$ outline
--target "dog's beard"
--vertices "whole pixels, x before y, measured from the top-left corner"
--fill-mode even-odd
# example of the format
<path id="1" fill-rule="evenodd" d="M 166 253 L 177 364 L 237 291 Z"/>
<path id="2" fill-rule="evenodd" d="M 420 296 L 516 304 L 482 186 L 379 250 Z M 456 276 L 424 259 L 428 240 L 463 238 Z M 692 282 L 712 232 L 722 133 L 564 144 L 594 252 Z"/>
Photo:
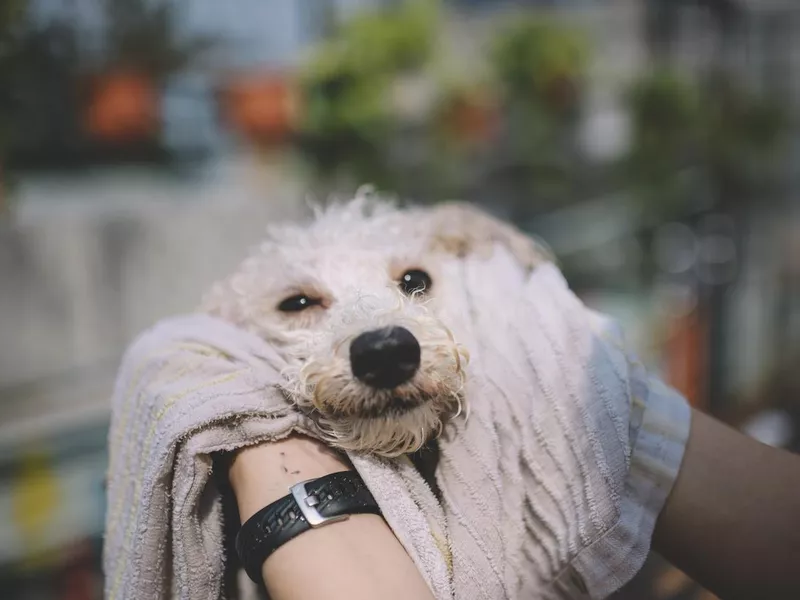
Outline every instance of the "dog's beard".
<path id="1" fill-rule="evenodd" d="M 369 387 L 353 377 L 347 354 L 350 342 L 356 333 L 346 335 L 335 344 L 323 344 L 321 350 L 310 354 L 310 358 L 291 360 L 286 373 L 290 396 L 300 409 L 312 416 L 328 442 L 343 449 L 392 457 L 416 451 L 434 436 L 438 436 L 448 421 L 467 409 L 463 392 L 467 354 L 463 347 L 459 346 L 448 329 L 433 317 L 417 315 L 408 319 L 392 319 L 392 324 L 407 327 L 418 338 L 422 350 L 420 368 L 411 380 L 393 389 L 380 390 Z"/>

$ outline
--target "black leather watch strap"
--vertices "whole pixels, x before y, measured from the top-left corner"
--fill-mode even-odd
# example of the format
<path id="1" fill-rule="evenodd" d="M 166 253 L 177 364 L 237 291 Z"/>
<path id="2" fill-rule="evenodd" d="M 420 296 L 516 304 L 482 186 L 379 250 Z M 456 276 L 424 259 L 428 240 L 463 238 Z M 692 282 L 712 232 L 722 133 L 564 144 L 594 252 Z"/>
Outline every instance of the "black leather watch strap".
<path id="1" fill-rule="evenodd" d="M 274 502 L 257 512 L 243 524 L 236 537 L 236 550 L 249 577 L 256 583 L 262 583 L 262 567 L 265 560 L 282 545 L 309 529 L 340 520 L 352 514 L 381 514 L 378 504 L 356 471 L 342 471 L 292 486 L 290 494 Z"/>

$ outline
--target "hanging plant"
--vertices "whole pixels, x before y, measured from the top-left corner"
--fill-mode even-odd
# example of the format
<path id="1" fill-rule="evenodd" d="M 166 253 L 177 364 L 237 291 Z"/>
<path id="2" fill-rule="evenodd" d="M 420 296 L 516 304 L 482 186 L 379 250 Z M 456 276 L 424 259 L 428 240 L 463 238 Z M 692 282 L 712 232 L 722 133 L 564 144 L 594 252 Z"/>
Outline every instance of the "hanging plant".
<path id="1" fill-rule="evenodd" d="M 689 80 L 674 73 L 663 71 L 649 74 L 635 82 L 628 94 L 628 105 L 632 120 L 632 141 L 630 151 L 623 164 L 624 177 L 649 209 L 664 217 L 673 217 L 686 211 L 694 199 L 709 192 L 717 205 L 741 202 L 755 186 L 765 186 L 774 178 L 777 155 L 788 130 L 786 114 L 776 103 L 737 84 L 728 76 L 716 72 L 700 85 L 692 84 Z"/>
<path id="2" fill-rule="evenodd" d="M 375 11 L 359 14 L 340 27 L 329 40 L 318 48 L 303 69 L 300 88 L 305 103 L 299 131 L 300 148 L 322 179 L 334 179 L 341 176 L 391 187 L 397 186 L 393 164 L 391 142 L 399 126 L 399 116 L 394 113 L 391 99 L 392 83 L 410 70 L 419 69 L 430 57 L 436 28 L 437 2 L 413 1 Z"/>
<path id="3" fill-rule="evenodd" d="M 213 47 L 213 40 L 203 36 L 184 37 L 179 33 L 177 25 L 179 18 L 174 4 L 166 0 L 103 0 L 102 9 L 105 22 L 104 39 L 104 59 L 91 78 L 85 120 L 88 131 L 95 139 L 116 144 L 151 140 L 157 135 L 160 123 L 160 97 L 162 84 L 168 77 L 191 66 Z"/>
<path id="4" fill-rule="evenodd" d="M 249 73 L 232 78 L 224 85 L 220 96 L 221 106 L 225 120 L 234 130 L 253 142 L 270 146 L 287 142 L 296 131 L 299 114 L 300 100 L 296 84 L 289 76 L 279 73 Z"/>
<path id="5" fill-rule="evenodd" d="M 444 94 L 438 106 L 435 119 L 439 126 L 445 138 L 455 143 L 457 147 L 468 149 L 490 142 L 497 135 L 501 117 L 497 99 L 490 89 L 484 86 L 461 86 L 450 90 Z"/>
<path id="6" fill-rule="evenodd" d="M 573 199 L 582 174 L 579 166 L 584 162 L 578 131 L 583 100 L 584 80 L 588 66 L 588 50 L 585 38 L 580 31 L 555 20 L 530 15 L 518 16 L 497 32 L 491 48 L 490 60 L 500 96 L 504 116 L 503 139 L 504 164 L 497 167 L 501 171 L 496 177 L 508 181 L 517 192 L 513 201 L 519 214 L 528 214 L 531 208 L 556 207 Z"/>
<path id="7" fill-rule="evenodd" d="M 696 89 L 685 79 L 671 72 L 657 70 L 634 82 L 626 97 L 632 125 L 632 137 L 629 151 L 623 162 L 624 176 L 638 197 L 653 211 L 667 217 L 684 210 L 691 197 L 684 174 L 688 168 L 696 166 L 703 141 L 702 125 L 700 112 L 701 100 Z"/>
<path id="8" fill-rule="evenodd" d="M 418 69 L 430 58 L 433 49 L 438 21 L 438 2 L 433 0 L 408 0 L 377 10 L 364 12 L 353 17 L 344 24 L 336 37 L 344 51 L 348 54 L 348 59 L 365 71 L 379 71 L 387 74 L 401 71 Z"/>
<path id="9" fill-rule="evenodd" d="M 345 172 L 354 178 L 376 182 L 383 170 L 381 163 L 382 152 L 392 127 L 392 117 L 386 97 L 388 90 L 387 78 L 380 74 L 363 70 L 358 63 L 350 60 L 350 55 L 331 46 L 317 55 L 316 60 L 309 64 L 301 80 L 304 109 L 299 129 L 300 147 L 320 176 L 330 178 Z"/>
<path id="10" fill-rule="evenodd" d="M 553 118 L 570 119 L 577 115 L 580 107 L 581 90 L 588 60 L 588 48 L 583 35 L 578 31 L 555 21 L 538 17 L 524 17 L 516 19 L 500 31 L 496 37 L 491 54 L 491 59 L 496 73 L 508 101 L 537 107 Z"/>
<path id="11" fill-rule="evenodd" d="M 136 142 L 152 138 L 157 132 L 160 119 L 160 104 L 159 93 L 151 77 L 143 73 L 134 71 L 118 70 L 96 77 L 92 83 L 86 115 L 86 127 L 90 134 L 97 139 L 117 144 Z"/>
<path id="12" fill-rule="evenodd" d="M 780 153 L 787 138 L 789 122 L 788 114 L 774 98 L 753 92 L 720 71 L 711 75 L 701 88 L 703 100 L 701 114 L 702 122 L 706 124 L 705 134 L 704 157 L 709 175 L 716 182 L 715 186 L 723 196 L 720 200 L 741 201 L 753 188 L 768 186 L 774 179 L 780 164 Z"/>

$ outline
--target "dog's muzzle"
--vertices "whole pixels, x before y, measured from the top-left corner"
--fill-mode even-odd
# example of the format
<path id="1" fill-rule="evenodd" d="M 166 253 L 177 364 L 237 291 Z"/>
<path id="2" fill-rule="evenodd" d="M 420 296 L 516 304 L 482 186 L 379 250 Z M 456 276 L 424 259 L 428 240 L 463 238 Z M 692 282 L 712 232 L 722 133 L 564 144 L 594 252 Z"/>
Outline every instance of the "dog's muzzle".
<path id="1" fill-rule="evenodd" d="M 383 389 L 392 389 L 412 379 L 420 366 L 421 356 L 421 349 L 418 341 L 410 331 L 402 327 L 388 327 L 381 329 L 365 332 L 355 337 L 350 346 L 350 362 L 353 375 L 362 382 L 374 388 Z"/>

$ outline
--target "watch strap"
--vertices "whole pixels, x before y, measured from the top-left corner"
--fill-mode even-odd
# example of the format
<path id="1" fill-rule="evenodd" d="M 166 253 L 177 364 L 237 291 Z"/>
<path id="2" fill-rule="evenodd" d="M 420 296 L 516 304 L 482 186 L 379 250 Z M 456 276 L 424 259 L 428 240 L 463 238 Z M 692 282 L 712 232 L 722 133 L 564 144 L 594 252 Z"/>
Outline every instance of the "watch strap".
<path id="1" fill-rule="evenodd" d="M 379 506 L 359 474 L 354 471 L 342 471 L 297 484 L 290 488 L 290 494 L 274 502 L 257 512 L 243 524 L 236 537 L 236 551 L 249 577 L 256 583 L 263 584 L 262 567 L 267 558 L 282 545 L 310 529 L 345 519 L 352 514 L 381 514 Z"/>

